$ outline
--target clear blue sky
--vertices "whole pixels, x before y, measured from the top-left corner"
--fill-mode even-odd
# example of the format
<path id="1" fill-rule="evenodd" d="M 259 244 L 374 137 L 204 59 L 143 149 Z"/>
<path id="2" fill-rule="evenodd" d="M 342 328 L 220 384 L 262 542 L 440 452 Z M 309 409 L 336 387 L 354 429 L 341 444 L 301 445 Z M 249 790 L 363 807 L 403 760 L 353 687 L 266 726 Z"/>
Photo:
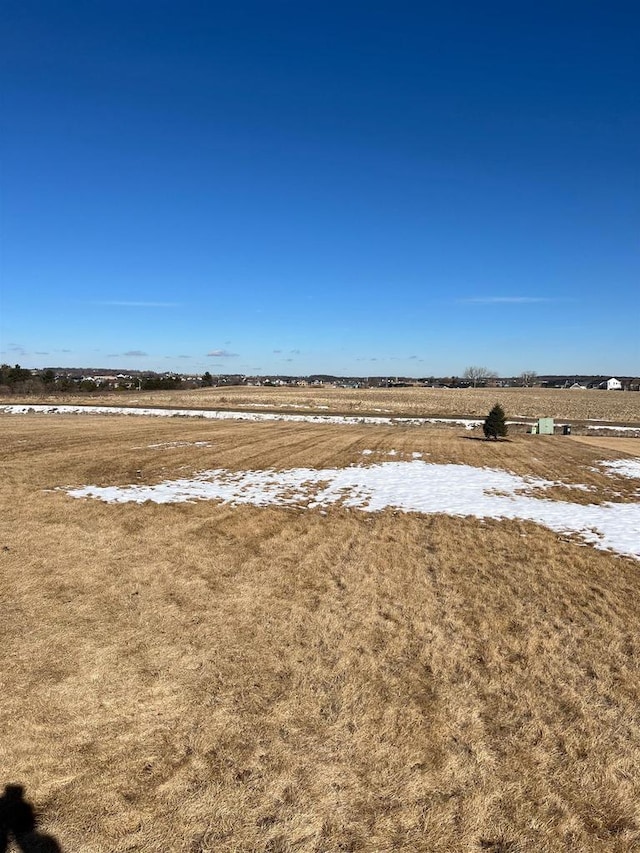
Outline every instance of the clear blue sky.
<path id="1" fill-rule="evenodd" d="M 122 0 L 4 0 L 1 13 L 2 125 L 2 224 L 0 360 L 32 367 L 71 365 L 203 372 L 457 375 L 473 363 L 510 375 L 529 367 L 541 372 L 640 374 L 640 4 L 629 2 L 357 2 L 325 0 L 241 2 Z"/>

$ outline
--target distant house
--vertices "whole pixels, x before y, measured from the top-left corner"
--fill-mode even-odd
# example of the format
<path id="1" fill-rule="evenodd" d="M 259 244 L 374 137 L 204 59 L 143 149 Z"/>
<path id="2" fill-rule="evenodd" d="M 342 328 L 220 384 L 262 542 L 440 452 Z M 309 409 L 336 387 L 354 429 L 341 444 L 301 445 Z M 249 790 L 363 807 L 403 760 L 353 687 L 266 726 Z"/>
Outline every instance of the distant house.
<path id="1" fill-rule="evenodd" d="M 577 382 L 576 382 L 569 386 L 569 390 L 587 390 L 587 386 L 586 385 L 582 385 Z"/>
<path id="2" fill-rule="evenodd" d="M 616 378 L 611 377 L 606 383 L 606 390 L 622 390 L 622 385 L 620 381 Z"/>

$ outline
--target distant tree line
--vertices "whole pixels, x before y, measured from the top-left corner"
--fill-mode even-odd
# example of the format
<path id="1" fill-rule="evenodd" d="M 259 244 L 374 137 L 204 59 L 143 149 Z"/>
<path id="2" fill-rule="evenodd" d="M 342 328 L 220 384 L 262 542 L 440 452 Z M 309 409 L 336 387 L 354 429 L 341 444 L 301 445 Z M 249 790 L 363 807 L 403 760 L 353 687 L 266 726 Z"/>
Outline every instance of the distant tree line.
<path id="1" fill-rule="evenodd" d="M 33 376 L 31 370 L 23 368 L 18 364 L 12 367 L 6 363 L 0 366 L 0 394 L 27 393 L 36 393 L 44 386 L 44 382 L 42 378 Z"/>
<path id="2" fill-rule="evenodd" d="M 17 363 L 13 368 L 7 364 L 2 364 L 0 367 L 0 384 L 14 387 L 31 379 L 32 375 L 30 370 L 21 368 Z"/>
<path id="3" fill-rule="evenodd" d="M 0 367 L 0 395 L 5 396 L 17 394 L 43 394 L 81 392 L 86 393 L 125 390 L 129 387 L 138 390 L 170 390 L 193 387 L 194 382 L 188 382 L 178 374 L 147 374 L 131 377 L 127 383 L 115 389 L 112 385 L 89 378 L 70 374 L 56 373 L 51 369 L 36 371 L 23 368 L 17 364 L 13 367 L 3 363 Z"/>
<path id="4" fill-rule="evenodd" d="M 139 388 L 142 390 L 174 390 L 183 386 L 182 378 L 178 375 L 154 375 L 150 376 L 141 377 L 139 381 Z"/>

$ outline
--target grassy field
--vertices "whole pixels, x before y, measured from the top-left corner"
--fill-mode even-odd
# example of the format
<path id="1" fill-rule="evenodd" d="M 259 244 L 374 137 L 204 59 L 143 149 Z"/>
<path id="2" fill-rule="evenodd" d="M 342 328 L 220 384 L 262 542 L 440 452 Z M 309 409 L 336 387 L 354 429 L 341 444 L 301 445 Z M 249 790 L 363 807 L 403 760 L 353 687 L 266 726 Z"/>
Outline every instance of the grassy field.
<path id="1" fill-rule="evenodd" d="M 85 417 L 4 416 L 2 427 L 0 637 L 1 647 L 0 764 L 5 782 L 19 782 L 65 853 L 172 851 L 179 853 L 327 853 L 335 851 L 443 851 L 627 853 L 640 848 L 640 562 L 583 546 L 532 523 L 383 512 L 234 506 L 217 503 L 114 505 L 70 498 L 61 486 L 155 483 L 210 468 L 323 467 L 363 463 L 362 450 L 426 453 L 432 462 L 459 462 L 589 485 L 592 493 L 571 493 L 571 500 L 598 500 L 616 490 L 632 501 L 637 484 L 594 470 L 596 461 L 640 454 L 640 442 L 600 439 L 600 444 L 515 434 L 509 442 L 487 443 L 457 430 Z M 498 396 L 485 391 L 437 393 L 458 406 L 437 414 L 474 414 Z M 193 405 L 220 405 L 220 392 L 199 392 Z M 635 401 L 640 395 L 592 393 L 594 400 Z"/>
<path id="2" fill-rule="evenodd" d="M 7 402 L 40 402 L 154 406 L 188 408 L 263 409 L 355 414 L 423 416 L 457 416 L 484 417 L 496 401 L 501 403 L 508 417 L 538 418 L 545 417 L 580 421 L 595 419 L 619 423 L 640 424 L 640 392 L 575 391 L 548 389 L 434 389 L 429 388 L 355 389 L 301 387 L 297 388 L 237 387 L 168 392 L 120 392 L 100 395 L 92 394 L 23 398 L 3 398 Z"/>

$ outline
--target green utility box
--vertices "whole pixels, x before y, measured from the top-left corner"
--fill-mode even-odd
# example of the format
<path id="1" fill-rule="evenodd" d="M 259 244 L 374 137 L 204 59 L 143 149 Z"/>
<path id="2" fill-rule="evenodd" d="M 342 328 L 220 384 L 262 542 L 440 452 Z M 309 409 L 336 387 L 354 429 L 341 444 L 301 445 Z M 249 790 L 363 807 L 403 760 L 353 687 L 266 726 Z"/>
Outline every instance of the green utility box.
<path id="1" fill-rule="evenodd" d="M 540 418 L 538 421 L 538 433 L 542 435 L 554 435 L 554 418 Z"/>

